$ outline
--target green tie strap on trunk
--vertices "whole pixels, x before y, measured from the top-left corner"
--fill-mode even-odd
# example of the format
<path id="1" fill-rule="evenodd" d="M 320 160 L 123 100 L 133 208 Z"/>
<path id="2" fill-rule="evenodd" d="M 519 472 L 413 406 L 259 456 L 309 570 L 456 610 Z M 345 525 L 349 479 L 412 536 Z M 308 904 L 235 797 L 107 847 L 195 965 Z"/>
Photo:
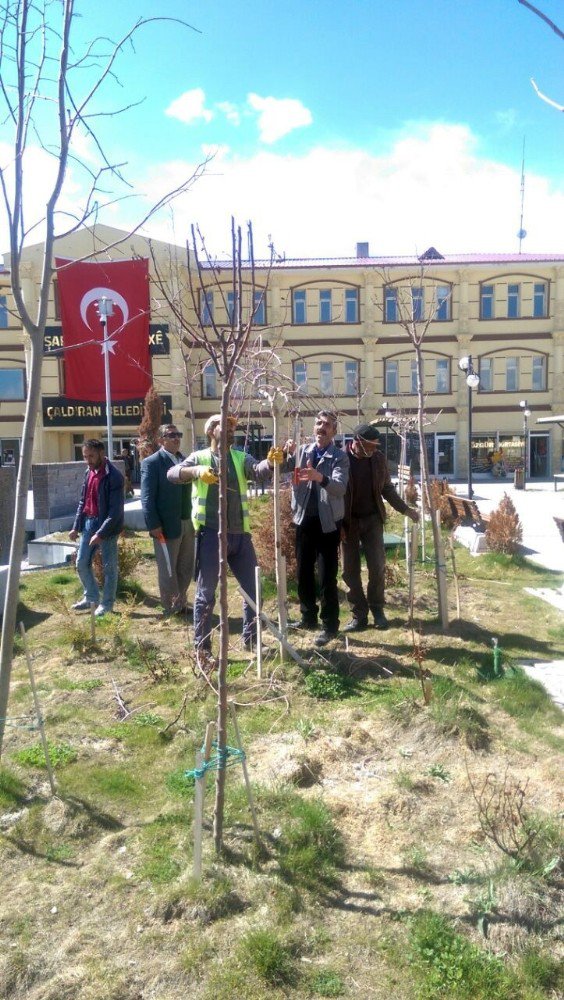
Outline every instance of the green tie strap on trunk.
<path id="1" fill-rule="evenodd" d="M 246 759 L 245 751 L 240 749 L 227 746 L 219 748 L 215 740 L 212 744 L 212 749 L 217 751 L 210 756 L 209 760 L 205 761 L 200 768 L 184 771 L 184 778 L 201 779 L 207 771 L 218 771 L 242 762 Z"/>

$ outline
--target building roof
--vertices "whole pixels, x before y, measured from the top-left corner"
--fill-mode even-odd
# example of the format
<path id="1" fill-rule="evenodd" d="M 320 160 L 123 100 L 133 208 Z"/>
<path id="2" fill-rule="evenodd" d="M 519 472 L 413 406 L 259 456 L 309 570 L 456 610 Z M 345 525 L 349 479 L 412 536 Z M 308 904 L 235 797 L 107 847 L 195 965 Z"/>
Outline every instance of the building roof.
<path id="1" fill-rule="evenodd" d="M 564 264 L 564 253 L 462 253 L 441 255 L 434 248 L 430 248 L 431 254 L 428 250 L 420 256 L 386 256 L 319 258 L 292 258 L 280 257 L 271 264 L 269 260 L 255 260 L 255 267 L 261 269 L 270 267 L 274 270 L 305 268 L 372 268 L 380 270 L 397 267 L 423 267 L 444 268 L 467 265 L 496 265 L 504 264 L 517 265 L 545 264 L 549 263 Z M 230 267 L 231 261 L 218 259 L 206 267 Z M 247 262 L 243 262 L 243 266 L 247 267 Z"/>

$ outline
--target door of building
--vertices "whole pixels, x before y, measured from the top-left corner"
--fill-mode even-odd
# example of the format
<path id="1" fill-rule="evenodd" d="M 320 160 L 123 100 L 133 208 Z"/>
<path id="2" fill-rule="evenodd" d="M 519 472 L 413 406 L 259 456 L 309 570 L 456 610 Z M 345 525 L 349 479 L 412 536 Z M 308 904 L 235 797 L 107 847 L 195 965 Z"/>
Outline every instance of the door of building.
<path id="1" fill-rule="evenodd" d="M 0 459 L 2 465 L 14 466 L 17 469 L 19 465 L 20 449 L 20 443 L 19 439 L 12 439 L 4 438 L 0 440 Z"/>
<path id="2" fill-rule="evenodd" d="M 549 459 L 549 444 L 550 438 L 548 434 L 544 433 L 531 433 L 529 440 L 529 461 L 528 478 L 533 479 L 541 479 L 549 477 L 550 464 Z"/>
<path id="3" fill-rule="evenodd" d="M 455 434 L 435 434 L 435 440 L 434 473 L 436 477 L 445 478 L 453 477 L 455 472 Z"/>

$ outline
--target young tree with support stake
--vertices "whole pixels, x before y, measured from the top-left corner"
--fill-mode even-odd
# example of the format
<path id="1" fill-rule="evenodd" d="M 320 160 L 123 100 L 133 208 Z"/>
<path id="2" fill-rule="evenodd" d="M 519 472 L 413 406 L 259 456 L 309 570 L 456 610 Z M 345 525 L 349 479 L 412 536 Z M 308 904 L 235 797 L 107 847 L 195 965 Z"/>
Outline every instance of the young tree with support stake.
<path id="1" fill-rule="evenodd" d="M 50 288 L 54 272 L 54 242 L 94 220 L 107 197 L 103 192 L 109 182 L 125 183 L 121 164 L 113 162 L 105 155 L 102 140 L 95 130 L 96 120 L 115 116 L 124 110 L 93 104 L 101 99 L 104 87 L 114 83 L 118 56 L 140 29 L 160 21 L 191 27 L 179 19 L 163 17 L 141 18 L 115 43 L 104 37 L 73 41 L 80 6 L 72 0 L 40 5 L 30 0 L 5 0 L 0 18 L 0 101 L 3 105 L 4 136 L 11 127 L 11 161 L 0 165 L 0 196 L 9 231 L 11 283 L 15 311 L 30 342 L 30 363 L 13 526 L 0 651 L 0 753 L 2 746 L 9 694 L 21 564 L 34 431 L 40 399 L 44 336 Z M 29 221 L 29 184 L 25 168 L 35 149 L 52 158 L 53 168 L 43 219 Z M 25 299 L 22 288 L 22 256 L 27 242 L 40 226 L 44 236 L 42 271 L 36 303 Z M 86 191 L 81 208 L 72 214 L 61 209 L 65 181 L 71 164 L 75 173 L 86 178 Z M 185 182 L 162 197 L 143 217 L 129 235 L 137 231 L 157 211 L 190 187 L 203 167 Z M 92 140 L 101 165 L 95 168 L 76 155 L 74 143 L 84 136 Z"/>
<path id="2" fill-rule="evenodd" d="M 430 276 L 425 262 L 422 262 L 417 274 L 392 281 L 389 274 L 381 274 L 384 289 L 394 289 L 393 297 L 395 321 L 405 332 L 414 350 L 416 366 L 417 426 L 420 448 L 422 522 L 427 508 L 430 515 L 435 561 L 439 615 L 444 630 L 448 627 L 448 609 L 446 597 L 446 583 L 444 561 L 440 556 L 442 544 L 433 495 L 429 487 L 430 476 L 424 429 L 425 425 L 424 357 L 423 346 L 425 336 L 440 307 L 448 300 L 449 292 L 440 297 L 438 289 L 445 287 Z M 432 303 L 425 308 L 424 297 L 426 292 L 432 294 Z"/>

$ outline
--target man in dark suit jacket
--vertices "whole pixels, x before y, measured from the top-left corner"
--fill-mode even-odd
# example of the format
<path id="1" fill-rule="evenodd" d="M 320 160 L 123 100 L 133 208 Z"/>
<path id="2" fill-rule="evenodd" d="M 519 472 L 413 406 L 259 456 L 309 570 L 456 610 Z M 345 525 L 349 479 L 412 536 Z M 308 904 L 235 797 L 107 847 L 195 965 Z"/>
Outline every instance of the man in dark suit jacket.
<path id="1" fill-rule="evenodd" d="M 147 527 L 153 539 L 157 564 L 159 591 L 165 615 L 181 613 L 186 610 L 187 590 L 194 570 L 194 531 L 191 519 L 191 484 L 186 484 L 180 489 L 168 481 L 167 472 L 174 465 L 184 461 L 184 456 L 179 449 L 181 434 L 173 423 L 159 427 L 160 449 L 141 463 L 141 501 Z"/>

